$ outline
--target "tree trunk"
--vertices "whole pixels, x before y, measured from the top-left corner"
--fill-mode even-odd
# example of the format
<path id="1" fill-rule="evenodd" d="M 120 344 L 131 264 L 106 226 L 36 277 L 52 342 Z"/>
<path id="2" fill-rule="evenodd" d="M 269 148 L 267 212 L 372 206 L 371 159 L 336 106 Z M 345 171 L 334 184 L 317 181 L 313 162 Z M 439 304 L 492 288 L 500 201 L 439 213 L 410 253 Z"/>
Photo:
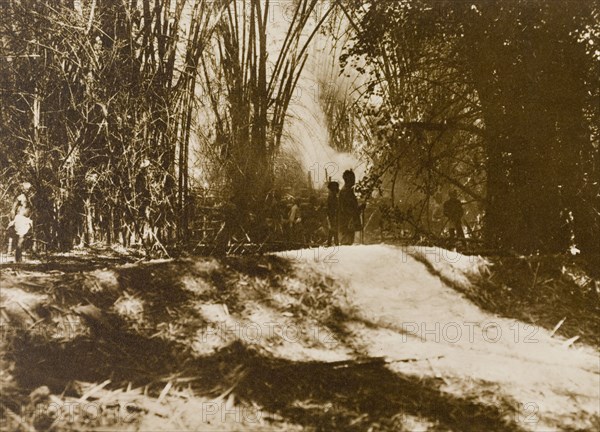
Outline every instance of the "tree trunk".
<path id="1" fill-rule="evenodd" d="M 93 216 L 92 205 L 90 196 L 84 201 L 85 223 L 85 245 L 92 245 L 95 241 L 95 237 Z"/>
<path id="2" fill-rule="evenodd" d="M 552 35 L 531 29 L 507 47 L 503 35 L 484 30 L 488 24 L 484 18 L 483 27 L 472 26 L 466 38 L 468 66 L 480 98 L 486 129 L 487 176 L 487 200 L 485 226 L 485 237 L 494 246 L 526 253 L 537 252 L 564 252 L 573 244 L 590 251 L 598 247 L 598 235 L 591 232 L 594 222 L 593 210 L 584 204 L 582 194 L 585 189 L 582 179 L 585 154 L 594 153 L 591 148 L 584 149 L 590 138 L 585 126 L 583 111 L 585 96 L 581 60 L 576 58 L 580 50 L 575 42 L 561 46 L 557 40 L 569 40 L 569 35 L 562 34 L 555 40 L 547 41 L 565 28 L 555 29 Z M 569 223 L 570 213 L 575 221 Z"/>

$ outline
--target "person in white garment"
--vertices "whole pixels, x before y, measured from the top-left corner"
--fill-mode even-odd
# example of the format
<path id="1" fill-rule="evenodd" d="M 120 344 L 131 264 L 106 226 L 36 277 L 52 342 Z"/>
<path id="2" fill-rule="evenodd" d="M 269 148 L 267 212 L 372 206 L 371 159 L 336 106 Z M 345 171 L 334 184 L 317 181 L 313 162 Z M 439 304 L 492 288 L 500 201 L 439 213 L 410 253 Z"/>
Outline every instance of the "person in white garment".
<path id="1" fill-rule="evenodd" d="M 11 217 L 12 219 L 8 226 L 9 232 L 9 243 L 8 250 L 10 254 L 12 247 L 14 241 L 15 244 L 15 262 L 21 262 L 25 237 L 29 232 L 33 225 L 32 219 L 30 218 L 32 209 L 30 198 L 31 188 L 31 184 L 27 182 L 21 183 L 20 194 L 16 197 L 11 210 Z"/>

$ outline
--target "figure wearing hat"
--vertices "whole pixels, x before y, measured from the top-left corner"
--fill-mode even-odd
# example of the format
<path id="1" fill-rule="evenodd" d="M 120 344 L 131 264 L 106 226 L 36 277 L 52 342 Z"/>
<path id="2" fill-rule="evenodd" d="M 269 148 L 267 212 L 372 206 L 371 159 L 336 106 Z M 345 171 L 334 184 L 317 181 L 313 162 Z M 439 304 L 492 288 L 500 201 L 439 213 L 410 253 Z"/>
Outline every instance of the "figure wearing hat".
<path id="1" fill-rule="evenodd" d="M 351 170 L 346 170 L 343 174 L 344 185 L 339 193 L 338 204 L 338 214 L 339 238 L 341 245 L 350 245 L 354 244 L 355 232 L 362 230 L 361 211 L 362 207 L 359 205 L 355 194 L 353 188 L 356 182 L 355 173 Z"/>

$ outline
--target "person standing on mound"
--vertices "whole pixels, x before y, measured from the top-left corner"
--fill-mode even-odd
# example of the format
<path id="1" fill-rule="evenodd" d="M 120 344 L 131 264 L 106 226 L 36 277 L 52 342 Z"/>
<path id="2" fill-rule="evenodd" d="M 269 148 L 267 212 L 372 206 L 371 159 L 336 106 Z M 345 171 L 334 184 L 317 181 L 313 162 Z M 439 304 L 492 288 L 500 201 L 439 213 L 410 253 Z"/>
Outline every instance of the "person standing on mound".
<path id="1" fill-rule="evenodd" d="M 359 205 L 353 189 L 356 181 L 355 175 L 352 170 L 346 170 L 343 174 L 344 185 L 339 194 L 338 221 L 340 245 L 349 245 L 354 244 L 355 232 L 362 230 L 362 224 L 360 214 L 362 209 Z"/>
<path id="2" fill-rule="evenodd" d="M 299 199 L 292 197 L 291 200 L 291 206 L 288 217 L 289 232 L 290 234 L 289 239 L 295 246 L 304 245 L 303 226 L 303 221 L 300 208 L 300 203 Z"/>
<path id="3" fill-rule="evenodd" d="M 464 213 L 461 201 L 458 198 L 457 192 L 452 189 L 449 193 L 449 197 L 447 201 L 445 201 L 443 205 L 444 215 L 447 218 L 450 225 L 449 230 L 451 240 L 461 239 L 465 238 L 462 221 Z"/>

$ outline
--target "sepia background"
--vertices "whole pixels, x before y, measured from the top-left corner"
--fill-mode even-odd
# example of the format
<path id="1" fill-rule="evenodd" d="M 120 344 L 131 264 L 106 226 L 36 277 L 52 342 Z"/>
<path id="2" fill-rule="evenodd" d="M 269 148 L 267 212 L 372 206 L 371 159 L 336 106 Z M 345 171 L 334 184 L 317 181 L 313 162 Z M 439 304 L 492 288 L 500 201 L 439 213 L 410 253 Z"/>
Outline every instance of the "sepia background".
<path id="1" fill-rule="evenodd" d="M 600 319 L 600 9 L 593 0 L 277 0 L 0 0 L 0 429 L 5 430 L 317 430 L 453 430 L 595 430 L 600 427 L 598 351 Z M 351 198 L 356 218 L 348 245 L 339 246 L 341 200 L 330 191 L 334 181 Z M 458 217 L 447 210 L 452 198 Z"/>

